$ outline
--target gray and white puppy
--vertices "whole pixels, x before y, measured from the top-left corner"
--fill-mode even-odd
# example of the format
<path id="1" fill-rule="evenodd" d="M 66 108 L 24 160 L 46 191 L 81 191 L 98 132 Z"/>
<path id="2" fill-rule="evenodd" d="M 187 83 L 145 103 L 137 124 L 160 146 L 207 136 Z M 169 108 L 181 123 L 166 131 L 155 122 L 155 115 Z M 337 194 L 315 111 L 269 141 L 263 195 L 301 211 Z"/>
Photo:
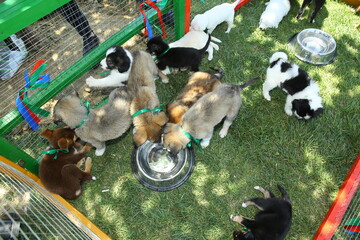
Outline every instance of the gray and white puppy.
<path id="1" fill-rule="evenodd" d="M 104 154 L 106 148 L 105 141 L 111 140 L 119 137 L 129 129 L 132 121 L 129 110 L 130 108 L 131 96 L 126 87 L 123 86 L 115 89 L 111 92 L 108 98 L 108 102 L 100 108 L 88 110 L 81 104 L 81 100 L 77 94 L 71 94 L 59 100 L 54 109 L 54 121 L 62 121 L 72 128 L 76 128 L 75 131 L 76 135 L 82 140 L 91 144 L 96 148 L 95 155 L 100 156 Z"/>
<path id="2" fill-rule="evenodd" d="M 183 119 L 182 126 L 172 123 L 167 123 L 164 129 L 164 136 L 163 134 L 164 145 L 174 156 L 188 145 L 187 144 L 191 141 L 190 136 L 193 138 L 200 139 L 201 146 L 204 148 L 208 146 L 213 134 L 214 127 L 225 118 L 222 128 L 219 135 L 222 138 L 226 136 L 229 128 L 236 118 L 242 103 L 240 94 L 243 89 L 255 81 L 260 78 L 254 78 L 241 85 L 239 85 L 224 83 L 219 86 L 212 92 L 206 94 L 202 97 L 184 114 Z"/>

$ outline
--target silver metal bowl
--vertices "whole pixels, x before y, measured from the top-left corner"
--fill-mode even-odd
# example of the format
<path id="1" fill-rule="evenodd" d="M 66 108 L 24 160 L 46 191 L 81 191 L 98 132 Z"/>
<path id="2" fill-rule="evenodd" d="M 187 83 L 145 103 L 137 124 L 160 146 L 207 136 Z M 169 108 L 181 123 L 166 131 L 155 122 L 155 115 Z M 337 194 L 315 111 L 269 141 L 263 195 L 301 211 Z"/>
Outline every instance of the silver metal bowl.
<path id="1" fill-rule="evenodd" d="M 194 153 L 192 148 L 187 148 L 181 151 L 175 156 L 170 155 L 170 153 L 167 149 L 163 147 L 162 143 L 153 143 L 147 140 L 144 144 L 134 150 L 132 156 L 132 169 L 135 176 L 141 184 L 150 189 L 158 191 L 168 191 L 176 188 L 180 186 L 190 177 L 195 165 Z"/>
<path id="2" fill-rule="evenodd" d="M 318 29 L 308 28 L 310 29 L 305 29 L 291 37 L 289 40 L 289 44 L 296 57 L 305 62 L 316 65 L 325 65 L 333 62 L 336 56 L 336 43 L 333 37 L 327 33 Z"/>

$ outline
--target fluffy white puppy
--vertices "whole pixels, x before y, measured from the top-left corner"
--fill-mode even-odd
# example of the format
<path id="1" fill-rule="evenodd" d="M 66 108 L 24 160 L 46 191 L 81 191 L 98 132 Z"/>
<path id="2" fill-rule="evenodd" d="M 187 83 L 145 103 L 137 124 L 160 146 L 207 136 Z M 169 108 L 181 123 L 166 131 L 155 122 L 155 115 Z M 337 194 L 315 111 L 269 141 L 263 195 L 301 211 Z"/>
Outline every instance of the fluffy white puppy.
<path id="1" fill-rule="evenodd" d="M 265 10 L 262 14 L 260 18 L 259 28 L 262 30 L 269 28 L 277 28 L 283 17 L 287 15 L 290 9 L 290 1 L 288 0 L 271 0 L 265 4 L 267 5 L 267 6 Z"/>
<path id="2" fill-rule="evenodd" d="M 284 110 L 287 115 L 291 116 L 294 114 L 299 119 L 303 119 L 308 120 L 321 114 L 324 110 L 322 104 L 322 100 L 319 94 L 319 88 L 316 82 L 311 79 L 306 72 L 293 63 L 287 62 L 288 56 L 283 52 L 275 52 L 270 59 L 270 65 L 267 70 L 266 79 L 263 85 L 263 97 L 269 101 L 272 100 L 269 93 L 273 88 L 279 87 L 288 94 L 287 97 Z"/>
<path id="3" fill-rule="evenodd" d="M 209 33 L 210 35 L 217 26 L 218 25 L 223 22 L 227 22 L 228 23 L 228 27 L 225 33 L 229 33 L 231 29 L 234 19 L 235 12 L 235 8 L 241 0 L 237 0 L 233 3 L 224 3 L 216 6 L 205 12 L 201 14 L 196 15 L 193 19 L 191 23 L 191 29 L 199 31 L 203 31 L 207 29 L 208 34 Z"/>
<path id="4" fill-rule="evenodd" d="M 90 87 L 119 87 L 125 85 L 128 79 L 133 59 L 132 55 L 129 51 L 124 48 L 120 46 L 113 46 L 108 49 L 106 53 L 106 57 L 100 62 L 101 68 L 105 70 L 110 70 L 110 74 L 105 77 L 100 79 L 96 79 L 91 76 L 86 79 L 86 84 Z"/>

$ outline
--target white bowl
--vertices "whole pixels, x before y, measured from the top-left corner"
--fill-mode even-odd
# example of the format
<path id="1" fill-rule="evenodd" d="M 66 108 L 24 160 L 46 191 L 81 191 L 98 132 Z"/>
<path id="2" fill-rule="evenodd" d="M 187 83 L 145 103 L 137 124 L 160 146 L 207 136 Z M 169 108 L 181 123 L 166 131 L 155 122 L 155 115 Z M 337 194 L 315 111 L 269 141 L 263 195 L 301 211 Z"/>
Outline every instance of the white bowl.
<path id="1" fill-rule="evenodd" d="M 132 156 L 132 169 L 135 176 L 141 184 L 150 189 L 158 191 L 168 191 L 176 188 L 180 186 L 190 177 L 195 165 L 194 153 L 192 148 L 187 148 L 181 151 L 175 156 L 171 156 L 169 151 L 160 143 L 153 143 L 147 140 L 144 144 L 134 150 Z"/>
<path id="2" fill-rule="evenodd" d="M 336 43 L 333 37 L 327 33 L 318 29 L 308 28 L 310 29 L 305 29 L 291 37 L 289 40 L 289 44 L 296 57 L 305 62 L 316 65 L 325 65 L 333 62 L 336 56 Z"/>

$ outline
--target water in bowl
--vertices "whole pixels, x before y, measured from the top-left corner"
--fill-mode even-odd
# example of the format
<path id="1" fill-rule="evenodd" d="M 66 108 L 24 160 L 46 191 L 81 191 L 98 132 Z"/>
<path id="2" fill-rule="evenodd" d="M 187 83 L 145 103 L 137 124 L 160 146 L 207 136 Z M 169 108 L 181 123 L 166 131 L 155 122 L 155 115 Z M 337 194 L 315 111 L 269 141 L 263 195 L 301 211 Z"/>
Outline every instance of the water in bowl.
<path id="1" fill-rule="evenodd" d="M 327 51 L 327 46 L 328 44 L 322 39 L 315 37 L 307 37 L 303 39 L 302 44 L 305 48 L 312 52 L 317 53 L 323 53 Z"/>

